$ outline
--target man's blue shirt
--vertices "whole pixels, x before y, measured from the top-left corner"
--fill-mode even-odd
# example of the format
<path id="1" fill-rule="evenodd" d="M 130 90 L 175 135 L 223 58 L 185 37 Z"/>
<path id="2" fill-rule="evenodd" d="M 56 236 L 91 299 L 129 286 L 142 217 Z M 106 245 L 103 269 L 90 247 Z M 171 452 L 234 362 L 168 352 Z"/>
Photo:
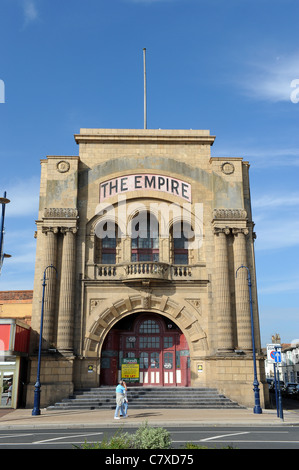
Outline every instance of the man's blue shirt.
<path id="1" fill-rule="evenodd" d="M 116 393 L 121 393 L 123 394 L 125 390 L 125 388 L 121 385 L 119 384 L 116 388 Z"/>

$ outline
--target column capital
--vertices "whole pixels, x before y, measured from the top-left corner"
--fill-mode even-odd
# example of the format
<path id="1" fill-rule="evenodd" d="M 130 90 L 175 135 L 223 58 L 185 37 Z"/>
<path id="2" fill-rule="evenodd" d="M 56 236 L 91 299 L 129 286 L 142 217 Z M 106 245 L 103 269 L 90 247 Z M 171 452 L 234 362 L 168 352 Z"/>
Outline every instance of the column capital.
<path id="1" fill-rule="evenodd" d="M 78 228 L 76 227 L 61 227 L 60 230 L 62 234 L 71 233 L 75 234 L 74 235 L 78 232 Z"/>
<path id="2" fill-rule="evenodd" d="M 249 229 L 247 228 L 232 228 L 232 234 L 236 236 L 239 234 L 242 234 L 246 236 L 249 234 Z"/>
<path id="3" fill-rule="evenodd" d="M 59 227 L 53 226 L 42 226 L 42 233 L 45 233 L 46 234 L 50 232 L 56 234 L 59 232 Z"/>
<path id="4" fill-rule="evenodd" d="M 228 227 L 213 227 L 214 236 L 215 235 L 219 235 L 220 233 L 224 233 L 225 235 L 229 235 L 231 233 L 231 229 Z"/>

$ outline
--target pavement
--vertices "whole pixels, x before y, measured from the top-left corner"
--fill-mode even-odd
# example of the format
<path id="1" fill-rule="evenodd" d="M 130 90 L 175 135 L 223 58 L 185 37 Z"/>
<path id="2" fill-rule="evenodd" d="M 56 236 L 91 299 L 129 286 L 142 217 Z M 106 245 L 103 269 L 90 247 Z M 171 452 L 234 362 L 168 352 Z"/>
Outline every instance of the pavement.
<path id="1" fill-rule="evenodd" d="M 135 409 L 128 410 L 128 416 L 126 419 L 114 420 L 114 410 L 63 410 L 59 411 L 55 410 L 41 409 L 41 414 L 37 416 L 32 416 L 32 409 L 18 409 L 14 410 L 0 409 L 0 430 L 15 429 L 28 429 L 38 428 L 42 429 L 57 428 L 64 428 L 119 427 L 124 424 L 127 427 L 137 427 L 146 421 L 149 425 L 165 427 L 220 426 L 299 426 L 299 409 L 283 410 L 284 419 L 278 418 L 276 409 L 266 410 L 262 410 L 262 414 L 254 414 L 252 409 L 168 409 L 147 409 L 143 410 Z"/>

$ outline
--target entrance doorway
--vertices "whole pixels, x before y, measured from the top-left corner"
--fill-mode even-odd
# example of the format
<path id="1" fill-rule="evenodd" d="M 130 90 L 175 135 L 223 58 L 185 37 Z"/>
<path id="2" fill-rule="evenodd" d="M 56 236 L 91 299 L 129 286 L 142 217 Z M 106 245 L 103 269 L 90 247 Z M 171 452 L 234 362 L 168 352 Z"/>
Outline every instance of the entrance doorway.
<path id="1" fill-rule="evenodd" d="M 16 362 L 0 362 L 0 408 L 16 408 L 17 379 L 16 379 L 18 372 L 17 366 Z"/>
<path id="2" fill-rule="evenodd" d="M 101 365 L 101 385 L 114 385 L 121 377 L 121 368 L 122 360 L 128 358 L 135 358 L 139 359 L 140 374 L 139 379 L 139 385 L 144 386 L 190 386 L 190 357 L 188 345 L 184 335 L 177 326 L 171 320 L 157 314 L 151 314 L 146 313 L 131 315 L 120 321 L 112 328 L 107 337 L 102 348 Z"/>

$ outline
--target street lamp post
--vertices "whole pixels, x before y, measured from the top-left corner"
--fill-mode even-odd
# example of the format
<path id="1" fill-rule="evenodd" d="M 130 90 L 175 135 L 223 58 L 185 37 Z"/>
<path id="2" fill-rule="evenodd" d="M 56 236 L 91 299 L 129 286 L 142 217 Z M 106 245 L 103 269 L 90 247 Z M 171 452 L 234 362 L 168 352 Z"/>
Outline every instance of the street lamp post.
<path id="1" fill-rule="evenodd" d="M 3 263 L 4 258 L 6 258 L 10 257 L 10 255 L 3 253 L 4 230 L 4 228 L 5 210 L 6 204 L 7 204 L 11 201 L 10 200 L 6 198 L 6 192 L 5 190 L 4 195 L 4 196 L 0 198 L 0 204 L 2 205 L 1 218 L 0 237 L 0 274 Z"/>
<path id="2" fill-rule="evenodd" d="M 57 274 L 57 269 L 51 264 L 45 268 L 43 278 L 43 282 L 42 287 L 43 285 L 42 297 L 41 318 L 40 329 L 39 346 L 38 355 L 37 378 L 35 385 L 34 396 L 34 406 L 32 411 L 32 415 L 35 416 L 40 415 L 40 393 L 41 389 L 40 376 L 41 356 L 42 342 L 43 324 L 44 310 L 44 299 L 46 283 L 46 273 L 47 269 L 51 268 L 55 269 L 55 270 Z"/>
<path id="3" fill-rule="evenodd" d="M 248 276 L 248 282 L 250 301 L 250 308 L 251 326 L 252 340 L 253 356 L 254 376 L 253 387 L 255 401 L 255 405 L 253 410 L 254 414 L 262 414 L 262 410 L 260 405 L 259 384 L 257 377 L 256 362 L 255 340 L 254 335 L 253 311 L 252 306 L 251 282 L 251 279 L 250 272 L 247 266 L 242 265 L 237 269 L 236 274 L 236 279 L 239 269 L 244 268 L 247 270 Z"/>

